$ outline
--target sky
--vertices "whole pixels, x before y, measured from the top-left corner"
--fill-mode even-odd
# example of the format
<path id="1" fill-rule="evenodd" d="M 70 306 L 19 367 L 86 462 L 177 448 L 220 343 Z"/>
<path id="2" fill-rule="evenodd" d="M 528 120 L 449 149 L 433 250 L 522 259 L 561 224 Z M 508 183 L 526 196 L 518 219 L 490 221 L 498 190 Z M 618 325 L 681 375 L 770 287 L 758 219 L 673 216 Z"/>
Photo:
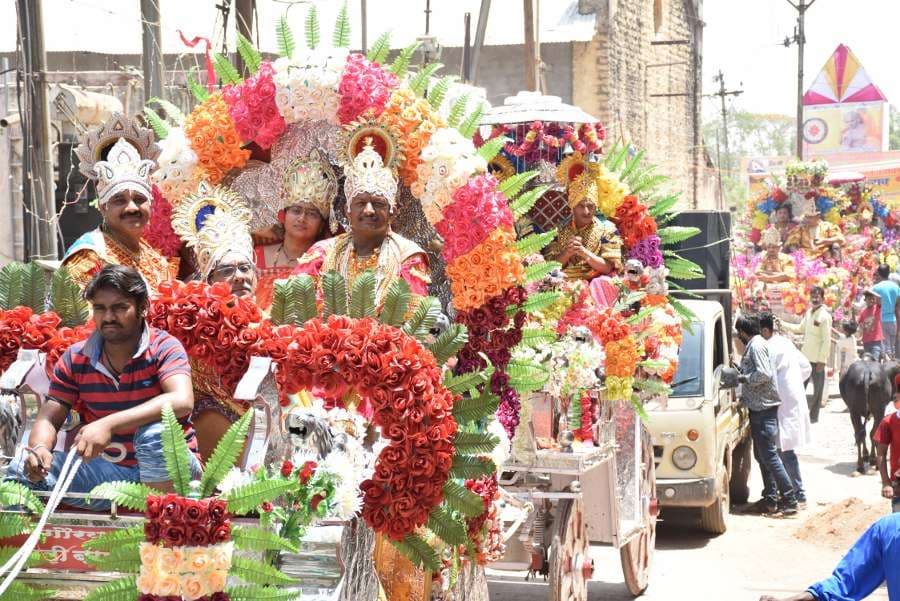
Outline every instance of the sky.
<path id="1" fill-rule="evenodd" d="M 719 86 L 712 78 L 721 69 L 728 89 L 743 89 L 744 93 L 729 102 L 739 109 L 761 113 L 795 114 L 797 89 L 797 45 L 785 48 L 782 43 L 786 36 L 793 36 L 797 13 L 786 0 L 705 0 L 703 4 L 704 33 L 703 68 L 704 92 L 715 92 Z M 874 83 L 879 87 L 893 105 L 900 107 L 900 60 L 900 0 L 816 0 L 806 13 L 806 33 L 804 90 L 809 86 L 838 44 L 844 43 L 854 52 Z M 704 113 L 718 108 L 719 98 L 710 98 L 705 102 Z"/>

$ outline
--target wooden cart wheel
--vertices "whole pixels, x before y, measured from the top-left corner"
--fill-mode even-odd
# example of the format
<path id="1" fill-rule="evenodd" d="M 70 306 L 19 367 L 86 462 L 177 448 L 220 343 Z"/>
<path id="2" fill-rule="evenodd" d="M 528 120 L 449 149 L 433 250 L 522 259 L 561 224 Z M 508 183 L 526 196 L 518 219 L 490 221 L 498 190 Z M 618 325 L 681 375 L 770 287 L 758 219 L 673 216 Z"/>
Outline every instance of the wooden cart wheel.
<path id="1" fill-rule="evenodd" d="M 620 556 L 626 585 L 630 593 L 635 596 L 640 596 L 646 589 L 649 583 L 650 569 L 655 548 L 657 514 L 655 468 L 653 451 L 650 435 L 642 425 L 642 469 L 641 496 L 650 500 L 649 504 L 645 503 L 643 516 L 644 526 L 641 533 L 620 549 Z"/>
<path id="2" fill-rule="evenodd" d="M 584 507 L 582 499 L 564 499 L 559 501 L 559 511 L 555 519 L 555 527 L 549 559 L 551 601 L 588 601 L 588 583 L 593 573 L 593 561 L 590 557 L 586 523 L 584 519 Z"/>

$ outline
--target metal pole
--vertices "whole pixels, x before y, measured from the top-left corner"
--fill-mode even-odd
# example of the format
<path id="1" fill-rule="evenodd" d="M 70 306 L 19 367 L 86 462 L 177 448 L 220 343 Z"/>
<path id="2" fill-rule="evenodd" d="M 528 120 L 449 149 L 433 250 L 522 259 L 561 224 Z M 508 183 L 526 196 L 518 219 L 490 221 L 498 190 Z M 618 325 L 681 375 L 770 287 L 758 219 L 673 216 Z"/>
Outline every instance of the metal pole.
<path id="1" fill-rule="evenodd" d="M 798 9 L 799 13 L 798 20 L 798 80 L 797 103 L 797 142 L 796 151 L 798 159 L 803 161 L 803 89 L 804 53 L 805 37 L 804 30 L 806 5 L 804 0 L 799 0 Z"/>
<path id="2" fill-rule="evenodd" d="M 367 0 L 361 0 L 361 51 L 364 55 L 367 51 Z"/>
<path id="3" fill-rule="evenodd" d="M 523 0 L 524 24 L 525 79 L 526 90 L 537 91 L 538 87 L 537 69 L 535 63 L 535 44 L 534 21 L 534 9 L 533 0 Z"/>
<path id="4" fill-rule="evenodd" d="M 23 157 L 25 165 L 23 172 L 23 200 L 31 225 L 26 231 L 26 245 L 28 256 L 49 259 L 58 259 L 53 172 L 53 166 L 50 150 L 49 111 L 45 80 L 46 58 L 43 36 L 42 0 L 18 0 L 18 12 L 23 38 L 21 42 L 25 56 L 24 82 L 28 128 L 23 127 Z"/>
<path id="5" fill-rule="evenodd" d="M 725 100 L 726 92 L 724 82 L 724 76 L 721 70 L 719 70 L 718 74 L 719 84 L 720 82 L 719 94 L 721 102 L 721 110 L 723 125 L 725 160 L 725 166 L 730 175 L 731 172 L 731 158 L 729 144 L 729 139 L 727 119 L 727 109 Z"/>
<path id="6" fill-rule="evenodd" d="M 144 102 L 153 97 L 163 98 L 164 61 L 161 50 L 161 32 L 159 0 L 140 0 L 142 27 L 142 55 L 144 82 Z M 129 107 L 125 107 L 127 112 Z"/>
<path id="7" fill-rule="evenodd" d="M 470 78 L 471 83 L 475 83 L 478 76 L 478 69 L 482 47 L 483 47 L 490 8 L 491 4 L 491 0 L 481 0 L 478 22 L 476 26 L 476 30 L 475 39 L 472 51 Z"/>
<path id="8" fill-rule="evenodd" d="M 464 15 L 464 40 L 461 67 L 461 78 L 464 83 L 469 83 L 470 79 L 471 49 L 471 40 L 470 36 L 471 30 L 471 13 L 467 12 Z"/>

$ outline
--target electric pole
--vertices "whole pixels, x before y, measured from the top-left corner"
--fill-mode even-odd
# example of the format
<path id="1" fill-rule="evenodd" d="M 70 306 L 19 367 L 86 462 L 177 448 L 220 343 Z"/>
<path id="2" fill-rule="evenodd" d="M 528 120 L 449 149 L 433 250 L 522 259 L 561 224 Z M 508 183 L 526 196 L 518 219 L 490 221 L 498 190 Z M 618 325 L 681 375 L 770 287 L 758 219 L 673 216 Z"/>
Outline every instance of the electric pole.
<path id="1" fill-rule="evenodd" d="M 253 32 L 254 24 L 254 18 L 256 7 L 256 0 L 237 0 L 235 3 L 235 18 L 238 32 L 253 44 L 256 40 Z M 251 75 L 246 71 L 247 67 L 239 53 L 236 53 L 237 71 L 243 75 Z"/>
<path id="2" fill-rule="evenodd" d="M 803 161 L 803 106 L 802 101 L 804 92 L 803 88 L 804 66 L 805 24 L 805 12 L 814 4 L 816 0 L 797 0 L 797 4 L 791 0 L 786 0 L 798 13 L 797 25 L 795 29 L 793 40 L 786 38 L 784 44 L 787 48 L 793 43 L 798 44 L 797 104 L 796 108 L 797 114 L 797 139 L 796 154 L 799 160 Z"/>
<path id="3" fill-rule="evenodd" d="M 709 96 L 716 96 L 720 97 L 721 107 L 722 124 L 724 143 L 725 165 L 725 169 L 730 173 L 732 169 L 728 130 L 726 96 L 738 96 L 744 92 L 741 90 L 726 90 L 723 73 L 720 69 L 713 79 L 713 80 L 719 83 L 719 90 Z M 719 167 L 721 172 L 723 166 L 720 161 Z"/>
<path id="4" fill-rule="evenodd" d="M 23 86 L 25 98 L 25 121 L 22 125 L 23 135 L 23 200 L 25 211 L 25 244 L 26 256 L 54 260 L 58 259 L 55 189 L 53 178 L 53 164 L 50 151 L 50 135 L 48 99 L 46 85 L 46 56 L 43 37 L 42 0 L 17 0 L 17 11 L 21 36 L 20 42 L 24 56 Z"/>
<path id="5" fill-rule="evenodd" d="M 526 89 L 532 91 L 540 91 L 538 47 L 536 41 L 534 0 L 523 0 L 524 26 L 525 78 Z"/>
<path id="6" fill-rule="evenodd" d="M 163 98 L 164 59 L 161 49 L 161 29 L 159 0 L 141 0 L 140 5 L 142 28 L 142 53 L 144 88 L 144 104 L 152 97 Z M 130 107 L 125 107 L 126 113 Z"/>

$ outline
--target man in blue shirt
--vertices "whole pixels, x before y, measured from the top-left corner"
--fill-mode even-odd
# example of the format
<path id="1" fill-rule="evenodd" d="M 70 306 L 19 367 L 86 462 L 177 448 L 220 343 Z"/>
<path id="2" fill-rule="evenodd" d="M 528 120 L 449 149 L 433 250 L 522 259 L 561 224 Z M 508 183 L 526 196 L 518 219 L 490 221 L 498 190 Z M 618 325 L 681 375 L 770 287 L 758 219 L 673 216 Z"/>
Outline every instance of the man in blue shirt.
<path id="1" fill-rule="evenodd" d="M 874 274 L 875 285 L 872 287 L 881 299 L 882 317 L 882 328 L 884 339 L 884 351 L 887 359 L 896 358 L 898 349 L 898 330 L 897 325 L 900 318 L 900 303 L 898 299 L 900 295 L 900 286 L 890 279 L 890 266 L 881 263 Z"/>
<path id="2" fill-rule="evenodd" d="M 889 600 L 900 601 L 900 538 L 900 513 L 894 513 L 880 519 L 863 534 L 839 563 L 831 577 L 809 587 L 804 593 L 780 600 L 768 595 L 761 596 L 760 601 L 860 601 L 868 597 L 872 592 L 886 581 Z"/>

